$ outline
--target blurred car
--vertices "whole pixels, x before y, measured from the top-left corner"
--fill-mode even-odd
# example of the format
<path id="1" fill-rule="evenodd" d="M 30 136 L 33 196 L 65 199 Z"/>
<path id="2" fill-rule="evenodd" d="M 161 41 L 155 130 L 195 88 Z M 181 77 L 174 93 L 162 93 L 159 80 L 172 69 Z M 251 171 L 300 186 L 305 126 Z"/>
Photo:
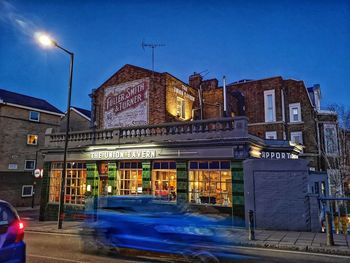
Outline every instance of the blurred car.
<path id="1" fill-rule="evenodd" d="M 0 200 L 0 262 L 4 262 L 19 263 L 25 262 L 26 257 L 25 253 L 26 249 L 26 246 L 23 240 L 24 236 L 24 226 L 19 217 L 15 209 L 7 202 Z"/>
<path id="2" fill-rule="evenodd" d="M 217 244 L 225 244 L 229 242 L 228 235 L 228 227 L 229 222 L 224 218 L 217 216 L 206 216 L 190 211 L 188 206 L 184 205 L 178 205 L 150 196 L 114 196 L 112 197 L 104 197 L 87 201 L 86 206 L 85 219 L 82 232 L 83 249 L 86 251 L 98 251 L 102 249 L 113 250 L 124 248 L 175 254 L 180 254 L 184 256 L 192 256 L 210 258 L 215 258 L 215 253 L 219 251 Z M 207 248 L 214 244 L 217 246 L 214 252 Z"/>

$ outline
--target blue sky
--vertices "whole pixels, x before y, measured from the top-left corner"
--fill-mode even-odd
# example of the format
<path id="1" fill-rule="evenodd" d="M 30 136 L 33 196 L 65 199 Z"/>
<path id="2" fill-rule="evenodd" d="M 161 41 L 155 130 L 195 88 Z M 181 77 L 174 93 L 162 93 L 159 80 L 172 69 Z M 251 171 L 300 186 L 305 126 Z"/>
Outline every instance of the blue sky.
<path id="1" fill-rule="evenodd" d="M 350 105 L 350 87 L 348 79 L 350 66 L 350 1 L 345 0 L 263 1 L 190 1 L 160 1 L 152 0 L 146 1 L 78 0 L 66 1 L 52 0 L 48 1 L 40 0 L 0 0 L 0 88 L 45 99 L 62 110 L 66 109 L 69 68 L 69 56 L 58 49 L 43 49 L 34 41 L 33 34 L 37 30 L 49 32 L 59 44 L 75 53 L 72 105 L 90 109 L 90 101 L 88 95 L 92 89 L 97 88 L 124 64 L 132 64 L 151 69 L 151 49 L 142 50 L 141 44 L 143 40 L 148 43 L 160 43 L 166 45 L 157 49 L 155 55 L 155 70 L 162 72 L 166 71 L 188 83 L 188 76 L 194 72 L 208 71 L 206 78 L 218 78 L 220 83 L 224 74 L 230 83 L 241 79 L 257 79 L 279 76 L 301 80 L 308 86 L 318 83 L 321 87 L 323 96 L 322 107 L 335 103 Z"/>

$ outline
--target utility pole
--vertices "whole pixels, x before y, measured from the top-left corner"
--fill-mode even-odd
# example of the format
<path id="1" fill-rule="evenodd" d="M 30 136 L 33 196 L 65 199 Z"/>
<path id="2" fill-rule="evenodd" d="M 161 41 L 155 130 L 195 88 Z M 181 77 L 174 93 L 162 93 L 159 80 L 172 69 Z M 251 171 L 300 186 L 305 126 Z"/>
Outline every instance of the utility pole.
<path id="1" fill-rule="evenodd" d="M 154 73 L 154 52 L 155 48 L 165 46 L 165 44 L 149 43 L 144 43 L 144 41 L 142 41 L 142 47 L 144 50 L 146 46 L 147 47 L 152 48 L 152 70 Z"/>

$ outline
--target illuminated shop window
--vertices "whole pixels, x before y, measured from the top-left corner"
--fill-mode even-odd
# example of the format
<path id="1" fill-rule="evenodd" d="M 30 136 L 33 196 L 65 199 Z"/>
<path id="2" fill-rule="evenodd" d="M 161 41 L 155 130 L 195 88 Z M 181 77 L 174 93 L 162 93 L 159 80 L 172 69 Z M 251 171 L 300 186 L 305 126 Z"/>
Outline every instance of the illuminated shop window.
<path id="1" fill-rule="evenodd" d="M 157 197 L 170 201 L 176 201 L 177 182 L 176 171 L 176 162 L 170 161 L 172 162 L 166 161 L 153 162 L 152 177 L 152 194 Z"/>
<path id="2" fill-rule="evenodd" d="M 84 204 L 84 200 L 86 185 L 86 164 L 79 162 L 68 162 L 66 168 L 67 174 L 66 179 L 65 200 L 64 200 L 66 204 L 73 204 L 80 205 Z M 50 174 L 49 197 L 49 202 L 59 203 L 60 189 L 61 176 L 63 168 L 63 163 L 55 162 L 57 163 L 52 163 Z"/>
<path id="3" fill-rule="evenodd" d="M 27 144 L 30 145 L 37 145 L 38 143 L 38 135 L 34 135 L 31 134 L 27 135 Z"/>
<path id="4" fill-rule="evenodd" d="M 185 119 L 185 100 L 183 98 L 177 97 L 177 107 L 176 109 L 177 117 L 184 119 Z"/>
<path id="5" fill-rule="evenodd" d="M 203 161 L 193 162 L 191 161 L 189 165 L 189 200 L 191 203 L 202 204 L 209 204 L 223 206 L 232 206 L 232 180 L 229 161 Z"/>
<path id="6" fill-rule="evenodd" d="M 119 175 L 118 177 L 119 179 L 117 183 L 118 184 L 117 189 L 119 189 L 119 193 L 116 194 L 121 195 L 133 195 L 142 194 L 142 163 L 140 162 L 120 162 L 119 165 L 119 169 L 118 171 Z"/>

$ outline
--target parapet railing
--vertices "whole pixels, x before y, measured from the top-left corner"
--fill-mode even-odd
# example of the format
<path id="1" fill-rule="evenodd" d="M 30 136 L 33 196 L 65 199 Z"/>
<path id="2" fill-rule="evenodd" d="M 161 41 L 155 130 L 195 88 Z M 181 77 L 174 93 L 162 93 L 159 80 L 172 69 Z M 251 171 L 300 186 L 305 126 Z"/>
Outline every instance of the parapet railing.
<path id="1" fill-rule="evenodd" d="M 149 141 L 159 141 L 172 139 L 207 138 L 212 138 L 214 134 L 225 134 L 227 137 L 227 133 L 234 137 L 243 137 L 247 136 L 247 124 L 248 122 L 246 117 L 235 117 L 233 118 L 228 118 L 212 119 L 196 121 L 190 121 L 166 123 L 153 125 L 135 126 L 123 127 L 111 129 L 97 130 L 74 131 L 69 133 L 68 138 L 70 146 L 79 145 L 81 146 L 94 144 L 127 143 L 137 143 Z M 65 133 L 53 133 L 53 129 L 47 129 L 45 136 L 45 147 L 59 147 L 63 146 L 65 139 Z"/>

